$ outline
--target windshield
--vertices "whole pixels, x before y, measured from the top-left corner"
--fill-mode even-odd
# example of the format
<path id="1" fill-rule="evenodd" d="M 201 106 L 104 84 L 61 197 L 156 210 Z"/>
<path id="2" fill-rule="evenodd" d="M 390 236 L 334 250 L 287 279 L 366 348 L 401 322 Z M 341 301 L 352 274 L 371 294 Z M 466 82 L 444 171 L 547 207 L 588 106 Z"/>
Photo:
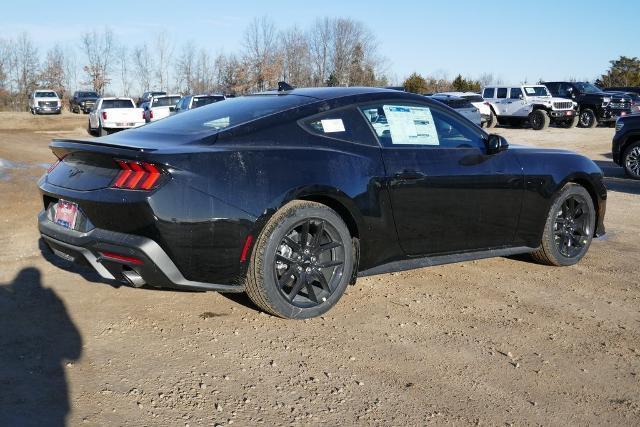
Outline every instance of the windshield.
<path id="1" fill-rule="evenodd" d="M 57 96 L 55 92 L 51 91 L 39 91 L 35 93 L 35 97 L 42 98 L 56 98 Z"/>
<path id="2" fill-rule="evenodd" d="M 213 103 L 224 100 L 224 96 L 200 96 L 198 97 L 194 97 L 193 100 L 191 108 L 193 109 L 196 108 Z"/>
<path id="3" fill-rule="evenodd" d="M 288 94 L 290 95 L 253 95 L 234 98 L 204 106 L 184 114 L 178 114 L 149 124 L 136 130 L 142 132 L 151 132 L 181 134 L 195 134 L 204 132 L 213 133 L 225 128 L 245 123 L 278 112 L 317 101 L 317 99 L 308 97 Z"/>
<path id="4" fill-rule="evenodd" d="M 600 93 L 603 91 L 600 89 L 593 84 L 582 82 L 576 82 L 578 83 L 574 83 L 574 84 L 578 89 L 581 93 L 590 93 L 595 94 Z"/>
<path id="5" fill-rule="evenodd" d="M 104 109 L 127 108 L 135 108 L 135 107 L 133 103 L 130 99 L 117 99 L 115 100 L 104 100 L 103 99 L 101 108 Z"/>
<path id="6" fill-rule="evenodd" d="M 180 99 L 179 95 L 174 97 L 165 97 L 157 98 L 152 102 L 153 107 L 155 107 L 174 106 Z"/>
<path id="7" fill-rule="evenodd" d="M 78 97 L 93 97 L 97 98 L 98 96 L 96 92 L 79 92 Z"/>
<path id="8" fill-rule="evenodd" d="M 544 86 L 525 86 L 524 89 L 527 96 L 536 96 L 549 97 L 551 96 L 546 87 Z"/>

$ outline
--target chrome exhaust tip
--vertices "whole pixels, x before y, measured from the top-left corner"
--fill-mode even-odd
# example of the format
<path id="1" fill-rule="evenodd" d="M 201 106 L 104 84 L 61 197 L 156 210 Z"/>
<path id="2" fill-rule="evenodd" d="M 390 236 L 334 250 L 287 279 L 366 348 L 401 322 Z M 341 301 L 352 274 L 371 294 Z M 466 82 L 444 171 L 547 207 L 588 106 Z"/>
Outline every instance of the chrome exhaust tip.
<path id="1" fill-rule="evenodd" d="M 137 272 L 133 270 L 128 270 L 124 271 L 124 269 L 122 273 L 126 280 L 131 286 L 135 288 L 139 288 L 145 285 L 146 283 L 144 279 Z"/>

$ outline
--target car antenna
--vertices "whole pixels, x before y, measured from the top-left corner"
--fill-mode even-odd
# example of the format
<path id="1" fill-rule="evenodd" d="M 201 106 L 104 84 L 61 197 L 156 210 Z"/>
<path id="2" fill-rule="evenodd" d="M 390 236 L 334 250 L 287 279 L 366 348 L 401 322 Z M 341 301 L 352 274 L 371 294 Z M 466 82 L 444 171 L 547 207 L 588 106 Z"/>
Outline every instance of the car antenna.
<path id="1" fill-rule="evenodd" d="M 296 88 L 287 83 L 283 81 L 279 81 L 281 82 L 278 82 L 278 92 L 285 91 L 289 91 L 294 89 Z"/>

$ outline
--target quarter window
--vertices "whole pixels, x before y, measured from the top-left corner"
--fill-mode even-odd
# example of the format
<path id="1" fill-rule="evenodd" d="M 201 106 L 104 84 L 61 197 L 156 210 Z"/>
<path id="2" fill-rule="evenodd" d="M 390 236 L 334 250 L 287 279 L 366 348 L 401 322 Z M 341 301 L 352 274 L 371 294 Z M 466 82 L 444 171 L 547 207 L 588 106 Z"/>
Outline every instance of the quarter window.
<path id="1" fill-rule="evenodd" d="M 352 108 L 345 109 L 323 113 L 306 120 L 303 125 L 307 130 L 315 134 L 331 138 L 368 145 L 377 145 L 370 129 L 358 111 Z"/>
<path id="2" fill-rule="evenodd" d="M 497 91 L 497 98 L 506 98 L 507 96 L 507 88 L 498 88 Z"/>

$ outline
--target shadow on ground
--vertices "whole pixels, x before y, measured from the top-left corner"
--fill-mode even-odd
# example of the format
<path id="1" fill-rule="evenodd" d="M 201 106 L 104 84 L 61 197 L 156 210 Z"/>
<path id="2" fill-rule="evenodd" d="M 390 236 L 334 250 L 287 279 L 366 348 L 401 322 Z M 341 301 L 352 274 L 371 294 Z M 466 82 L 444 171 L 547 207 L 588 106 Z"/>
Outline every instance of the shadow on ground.
<path id="1" fill-rule="evenodd" d="M 601 168 L 604 174 L 604 182 L 607 189 L 611 191 L 622 192 L 632 194 L 640 194 L 640 181 L 629 178 L 626 175 L 623 168 L 619 166 L 612 161 L 595 160 L 594 162 Z"/>
<path id="2" fill-rule="evenodd" d="M 64 304 L 52 289 L 43 288 L 40 271 L 34 268 L 25 268 L 19 272 L 12 282 L 0 285 L 0 426 L 63 426 L 70 407 L 69 394 L 65 371 L 67 362 L 79 359 L 82 349 L 82 339 L 77 329 L 68 315 Z"/>

